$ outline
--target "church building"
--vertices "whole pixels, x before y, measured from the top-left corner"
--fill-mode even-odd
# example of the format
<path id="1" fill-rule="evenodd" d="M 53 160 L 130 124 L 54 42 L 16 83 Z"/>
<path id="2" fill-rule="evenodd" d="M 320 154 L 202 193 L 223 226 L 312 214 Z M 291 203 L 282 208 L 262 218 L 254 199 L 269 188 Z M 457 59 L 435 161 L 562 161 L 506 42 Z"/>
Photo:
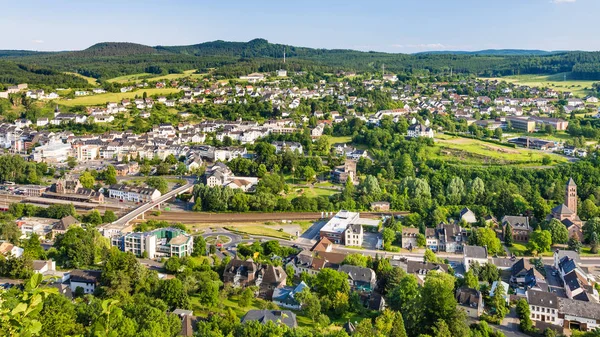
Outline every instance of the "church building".
<path id="1" fill-rule="evenodd" d="M 562 222 L 567 228 L 569 232 L 569 238 L 573 237 L 581 241 L 583 240 L 583 236 L 582 229 L 583 223 L 577 214 L 577 185 L 571 177 L 567 184 L 565 194 L 565 203 L 557 206 L 552 209 L 552 213 L 548 216 L 548 220 L 552 219 L 556 219 Z"/>

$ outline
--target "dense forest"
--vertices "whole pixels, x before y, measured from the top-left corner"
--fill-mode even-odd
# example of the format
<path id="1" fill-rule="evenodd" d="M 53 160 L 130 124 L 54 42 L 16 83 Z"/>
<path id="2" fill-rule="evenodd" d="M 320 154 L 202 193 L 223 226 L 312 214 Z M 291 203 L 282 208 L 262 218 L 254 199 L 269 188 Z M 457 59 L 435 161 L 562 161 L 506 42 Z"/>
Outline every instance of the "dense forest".
<path id="1" fill-rule="evenodd" d="M 282 67 L 292 70 L 349 71 L 378 71 L 384 63 L 388 71 L 398 73 L 445 73 L 450 72 L 489 76 L 521 74 L 552 74 L 562 72 L 572 72 L 571 79 L 600 79 L 600 52 L 553 52 L 544 53 L 533 51 L 517 52 L 506 51 L 471 53 L 448 52 L 444 53 L 400 54 L 346 50 L 334 50 L 297 47 L 271 43 L 263 39 L 255 39 L 248 42 L 236 42 L 216 41 L 187 46 L 160 46 L 152 47 L 138 44 L 108 42 L 96 44 L 85 50 L 64 52 L 44 53 L 25 51 L 0 51 L 0 58 L 6 60 L 0 68 L 0 83 L 25 82 L 30 78 L 24 74 L 17 76 L 12 69 L 16 67 L 41 67 L 63 72 L 68 71 L 100 79 L 106 79 L 122 75 L 146 72 L 158 74 L 179 73 L 185 70 L 196 69 L 204 71 L 210 68 L 218 68 L 222 76 L 236 76 L 254 71 L 269 71 Z M 281 61 L 284 51 L 289 62 L 284 65 Z"/>

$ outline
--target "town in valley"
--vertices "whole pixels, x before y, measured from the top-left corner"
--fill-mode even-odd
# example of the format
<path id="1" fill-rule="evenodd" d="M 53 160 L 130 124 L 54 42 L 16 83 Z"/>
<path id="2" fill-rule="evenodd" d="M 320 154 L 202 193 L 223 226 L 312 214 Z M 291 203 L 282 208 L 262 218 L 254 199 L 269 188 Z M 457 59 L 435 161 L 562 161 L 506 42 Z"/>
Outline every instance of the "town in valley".
<path id="1" fill-rule="evenodd" d="M 566 45 L 556 51 L 455 47 L 410 43 L 368 47 L 312 48 L 276 43 L 260 38 L 244 42 L 211 41 L 193 45 L 157 45 L 86 40 L 90 48 L 57 48 L 40 51 L 15 44 L 0 53 L 0 336 L 199 336 L 456 337 L 469 336 L 600 337 L 600 51 Z M 556 0 L 544 5 L 581 11 L 585 1 Z"/>

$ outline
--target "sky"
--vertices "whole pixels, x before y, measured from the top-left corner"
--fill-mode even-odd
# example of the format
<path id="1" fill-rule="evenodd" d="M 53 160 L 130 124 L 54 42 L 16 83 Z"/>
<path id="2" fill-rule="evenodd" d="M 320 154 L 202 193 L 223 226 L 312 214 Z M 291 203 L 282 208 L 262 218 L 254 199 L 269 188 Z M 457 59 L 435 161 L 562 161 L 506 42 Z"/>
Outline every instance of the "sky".
<path id="1" fill-rule="evenodd" d="M 297 46 L 332 49 L 336 48 L 403 53 L 438 50 L 527 49 L 558 50 L 600 50 L 599 28 L 597 20 L 600 9 L 600 0 L 329 0 L 279 1 L 257 0 L 250 1 L 228 0 L 104 0 L 100 1 L 78 0 L 30 0 L 22 1 L 0 0 L 0 21 L 3 31 L 0 35 L 0 49 L 15 49 L 49 51 L 80 50 L 99 42 L 132 42 L 150 45 L 187 45 L 216 40 L 235 41 L 248 41 L 255 38 L 265 38 L 271 42 Z"/>

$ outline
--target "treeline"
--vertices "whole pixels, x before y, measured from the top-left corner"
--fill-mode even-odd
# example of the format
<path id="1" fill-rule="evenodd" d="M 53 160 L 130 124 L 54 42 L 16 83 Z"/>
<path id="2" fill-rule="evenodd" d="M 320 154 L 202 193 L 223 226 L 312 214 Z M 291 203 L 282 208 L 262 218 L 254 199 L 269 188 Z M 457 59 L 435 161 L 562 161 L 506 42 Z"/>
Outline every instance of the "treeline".
<path id="1" fill-rule="evenodd" d="M 128 74 L 148 72 L 155 74 L 180 73 L 185 70 L 196 69 L 202 71 L 215 70 L 215 75 L 225 77 L 236 77 L 257 71 L 268 72 L 283 68 L 293 71 L 313 71 L 332 72 L 340 70 L 350 70 L 364 72 L 378 72 L 384 63 L 387 71 L 402 74 L 432 74 L 457 73 L 473 74 L 481 76 L 503 76 L 521 74 L 553 74 L 563 72 L 572 72 L 571 79 L 600 79 L 600 52 L 568 52 L 545 55 L 483 55 L 453 54 L 420 54 L 416 55 L 304 48 L 270 43 L 262 39 L 256 39 L 246 43 L 217 41 L 189 46 L 160 46 L 155 48 L 131 43 L 103 43 L 95 45 L 83 51 L 50 53 L 29 53 L 22 52 L 6 53 L 6 58 L 20 64 L 35 65 L 43 65 L 57 71 L 69 71 L 100 79 L 106 79 Z M 19 82 L 9 76 L 3 65 L 0 69 L 0 82 L 5 82 L 4 78 Z M 284 49 L 287 57 L 287 61 L 284 65 L 282 60 Z M 56 78 L 55 80 L 69 82 L 68 78 Z"/>
<path id="2" fill-rule="evenodd" d="M 9 86 L 16 85 L 22 83 L 26 83 L 32 86 L 48 88 L 67 87 L 86 88 L 90 86 L 85 79 L 72 75 L 62 73 L 55 70 L 43 67 L 39 67 L 34 65 L 20 64 L 8 61 L 0 60 L 0 90 L 4 90 Z"/>

